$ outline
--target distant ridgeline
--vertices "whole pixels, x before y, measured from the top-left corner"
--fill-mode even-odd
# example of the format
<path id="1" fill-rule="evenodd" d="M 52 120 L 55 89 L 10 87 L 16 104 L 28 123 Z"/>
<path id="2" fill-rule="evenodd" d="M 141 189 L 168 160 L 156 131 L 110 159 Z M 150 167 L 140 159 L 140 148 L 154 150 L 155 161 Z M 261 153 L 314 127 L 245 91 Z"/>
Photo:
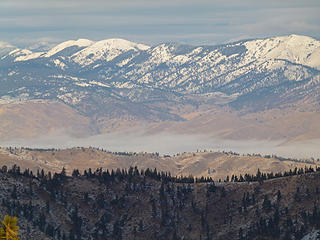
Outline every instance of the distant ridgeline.
<path id="1" fill-rule="evenodd" d="M 15 164 L 12 168 L 2 167 L 0 172 L 1 212 L 16 216 L 21 220 L 21 239 L 151 239 L 294 239 L 300 239 L 315 229 L 320 229 L 320 212 L 318 208 L 320 193 L 320 168 L 307 167 L 274 174 L 272 173 L 265 174 L 259 171 L 254 175 L 246 174 L 238 176 L 227 177 L 224 181 L 214 182 L 211 178 L 187 176 L 173 177 L 168 173 L 150 169 L 140 170 L 136 167 L 113 170 L 91 169 L 85 170 L 82 175 L 76 168 L 69 177 L 64 169 L 59 173 L 53 173 L 40 170 L 34 173 L 28 169 L 22 170 Z"/>
<path id="2" fill-rule="evenodd" d="M 272 158 L 276 159 L 280 161 L 289 161 L 309 164 L 313 164 L 316 162 L 320 162 L 320 158 L 315 159 L 311 157 L 310 159 L 300 159 L 296 158 L 288 157 L 277 156 L 276 154 L 269 155 L 269 154 L 264 155 L 257 153 L 253 153 L 241 154 L 237 152 L 231 151 L 227 151 L 209 150 L 203 149 L 205 150 L 197 150 L 197 153 L 202 152 L 206 153 L 207 152 L 220 152 L 228 155 L 241 156 L 254 156 L 268 158 Z M 87 148 L 85 147 L 75 147 L 73 148 L 80 149 L 84 152 L 87 149 L 95 150 L 103 152 L 121 156 L 133 156 L 141 154 L 150 154 L 156 156 L 160 156 L 159 152 L 146 153 L 148 152 L 139 152 L 117 151 L 112 151 L 97 147 L 91 147 L 91 146 Z M 48 152 L 61 151 L 61 149 L 59 148 L 41 148 L 19 147 L 10 147 L 12 146 L 3 148 L 7 149 L 10 153 L 15 154 L 16 149 L 17 150 L 24 150 L 38 152 Z M 178 156 L 182 154 L 189 153 L 187 152 L 180 152 L 182 153 L 177 153 L 172 155 L 166 154 L 163 155 L 163 157 L 167 157 Z M 1 150 L 1 145 L 0 148 Z M 188 152 L 191 153 L 193 152 Z"/>

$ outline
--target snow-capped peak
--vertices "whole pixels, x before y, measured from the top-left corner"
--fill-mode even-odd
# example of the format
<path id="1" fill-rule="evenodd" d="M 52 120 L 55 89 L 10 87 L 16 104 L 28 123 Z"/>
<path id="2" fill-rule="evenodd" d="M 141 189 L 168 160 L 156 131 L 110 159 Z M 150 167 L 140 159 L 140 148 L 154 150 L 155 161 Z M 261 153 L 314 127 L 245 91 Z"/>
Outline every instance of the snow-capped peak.
<path id="1" fill-rule="evenodd" d="M 261 62 L 271 59 L 282 59 L 287 60 L 294 63 L 301 64 L 320 69 L 320 42 L 315 39 L 310 37 L 292 34 L 292 35 L 285 36 L 265 39 L 261 40 L 254 40 L 245 42 L 244 44 L 248 51 L 247 54 L 247 62 L 257 59 Z"/>
<path id="2" fill-rule="evenodd" d="M 108 39 L 99 41 L 95 43 L 92 47 L 93 48 L 101 48 L 110 49 L 129 50 L 133 49 L 142 50 L 146 50 L 150 48 L 150 47 L 146 45 L 133 42 L 124 39 L 114 38 L 112 39 Z"/>
<path id="3" fill-rule="evenodd" d="M 24 56 L 28 55 L 32 53 L 33 52 L 27 49 L 20 49 L 18 48 L 13 50 L 8 54 L 15 57 L 23 55 Z"/>
<path id="4" fill-rule="evenodd" d="M 149 46 L 132 42 L 122 39 L 108 39 L 102 40 L 97 42 L 86 48 L 78 52 L 73 55 L 74 61 L 82 65 L 88 65 L 92 63 L 97 60 L 104 60 L 109 61 L 111 60 L 120 54 L 127 51 L 132 50 L 137 51 L 142 50 L 146 50 L 150 48 Z"/>
<path id="5" fill-rule="evenodd" d="M 80 47 L 87 47 L 93 44 L 94 42 L 90 40 L 86 39 L 79 39 L 77 40 L 72 40 L 66 41 L 56 46 L 51 49 L 46 53 L 45 57 L 50 57 L 63 50 L 69 47 L 75 46 Z"/>
<path id="6" fill-rule="evenodd" d="M 33 59 L 40 57 L 45 53 L 43 52 L 33 52 L 27 49 L 21 49 L 17 48 L 8 53 L 10 54 L 8 55 L 15 57 L 14 62 L 25 61 Z"/>

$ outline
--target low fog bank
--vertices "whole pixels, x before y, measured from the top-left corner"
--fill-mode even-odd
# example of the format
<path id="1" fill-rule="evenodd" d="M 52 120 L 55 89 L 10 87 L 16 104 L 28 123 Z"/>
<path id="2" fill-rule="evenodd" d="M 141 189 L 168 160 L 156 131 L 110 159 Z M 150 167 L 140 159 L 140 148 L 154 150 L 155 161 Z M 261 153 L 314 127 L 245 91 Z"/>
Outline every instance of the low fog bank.
<path id="1" fill-rule="evenodd" d="M 273 141 L 263 140 L 228 140 L 202 135 L 182 135 L 166 133 L 151 135 L 145 135 L 143 132 L 113 133 L 93 136 L 85 138 L 75 138 L 61 133 L 57 133 L 35 139 L 18 139 L 4 142 L 0 140 L 0 146 L 24 147 L 37 148 L 68 148 L 80 146 L 81 147 L 97 147 L 112 151 L 141 152 L 158 152 L 161 154 L 173 154 L 185 152 L 194 152 L 198 150 L 217 151 L 233 151 L 241 154 L 254 153 L 259 153 L 264 155 L 268 154 L 270 155 L 275 154 L 279 156 L 299 159 L 312 157 L 316 159 L 320 158 L 320 139 L 288 143 L 284 140 Z"/>

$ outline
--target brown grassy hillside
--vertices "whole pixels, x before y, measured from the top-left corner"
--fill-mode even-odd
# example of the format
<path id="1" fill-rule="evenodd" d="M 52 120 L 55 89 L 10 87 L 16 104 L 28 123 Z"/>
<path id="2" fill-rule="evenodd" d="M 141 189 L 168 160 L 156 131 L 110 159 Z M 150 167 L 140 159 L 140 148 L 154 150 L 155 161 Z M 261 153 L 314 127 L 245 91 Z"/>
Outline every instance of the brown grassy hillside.
<path id="1" fill-rule="evenodd" d="M 74 109 L 67 105 L 60 102 L 54 102 L 38 100 L 8 104 L 0 104 L 0 133 L 1 141 L 23 139 L 23 138 L 30 139 L 41 136 L 44 136 L 48 134 L 63 134 L 67 133 L 74 136 L 84 136 L 96 133 L 95 127 L 91 123 L 90 119 L 81 115 Z"/>
<path id="2" fill-rule="evenodd" d="M 170 133 L 181 134 L 214 136 L 218 138 L 242 140 L 255 139 L 273 140 L 284 139 L 291 141 L 299 141 L 320 138 L 320 120 L 319 105 L 315 106 L 302 102 L 295 105 L 282 105 L 281 108 L 266 109 L 258 112 L 251 112 L 247 109 L 237 110 L 228 107 L 224 107 L 214 104 L 202 104 L 197 107 L 186 105 L 176 105 L 170 106 L 170 113 L 179 117 L 179 121 L 172 120 L 158 121 L 138 119 L 128 115 L 120 117 L 99 115 L 89 116 L 82 114 L 69 106 L 61 102 L 55 102 L 44 100 L 29 101 L 14 103 L 0 104 L 0 137 L 1 141 L 23 139 L 31 139 L 37 137 L 42 137 L 52 133 L 53 136 L 68 135 L 80 137 L 98 134 L 99 133 L 108 133 L 121 132 L 134 129 L 139 129 L 150 134 L 157 134 L 165 132 Z"/>
<path id="3" fill-rule="evenodd" d="M 136 166 L 142 169 L 148 168 L 152 169 L 156 168 L 161 171 L 170 172 L 174 175 L 181 175 L 206 176 L 211 177 L 216 180 L 223 179 L 228 175 L 249 173 L 250 174 L 255 174 L 259 168 L 262 172 L 282 172 L 297 167 L 299 168 L 308 165 L 316 166 L 319 162 L 310 160 L 308 163 L 291 161 L 286 159 L 258 156 L 243 156 L 232 153 L 216 152 L 208 152 L 186 153 L 178 154 L 174 156 L 162 156 L 152 153 L 114 153 L 108 152 L 94 148 L 80 148 L 75 148 L 58 150 L 52 149 L 42 149 L 0 148 L 0 164 L 10 166 L 16 164 L 24 168 L 29 168 L 35 171 L 42 168 L 47 171 L 56 172 L 60 172 L 63 167 L 70 173 L 76 168 L 82 172 L 89 167 L 93 169 L 101 168 L 106 169 L 128 168 L 131 166 Z"/>

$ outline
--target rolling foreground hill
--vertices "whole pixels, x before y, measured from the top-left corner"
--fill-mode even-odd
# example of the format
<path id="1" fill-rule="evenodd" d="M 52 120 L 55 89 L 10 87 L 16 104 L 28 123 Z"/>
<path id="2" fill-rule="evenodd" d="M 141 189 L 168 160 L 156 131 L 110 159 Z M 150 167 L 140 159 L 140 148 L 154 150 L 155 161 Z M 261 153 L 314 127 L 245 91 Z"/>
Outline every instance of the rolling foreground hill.
<path id="1" fill-rule="evenodd" d="M 312 37 L 294 35 L 261 39 L 247 40 L 216 46 L 193 46 L 171 43 L 149 46 L 120 39 L 109 39 L 96 42 L 84 39 L 66 41 L 45 52 L 33 52 L 29 50 L 16 48 L 8 44 L 0 44 L 0 136 L 2 141 L 39 136 L 46 134 L 63 132 L 69 135 L 78 137 L 133 129 L 142 129 L 148 134 L 167 132 L 202 134 L 230 139 L 285 139 L 291 141 L 296 141 L 320 138 L 319 94 L 320 90 L 320 42 Z"/>
<path id="2" fill-rule="evenodd" d="M 89 170 L 82 175 L 75 170 L 72 177 L 66 176 L 64 170 L 59 174 L 55 174 L 40 172 L 33 174 L 28 170 L 24 170 L 16 166 L 9 169 L 2 167 L 0 171 L 0 197 L 1 201 L 0 210 L 1 215 L 8 214 L 18 216 L 19 222 L 21 239 L 89 239 L 102 240 L 137 239 L 172 240 L 193 239 L 249 240 L 274 239 L 310 239 L 315 239 L 319 236 L 320 220 L 319 200 L 320 192 L 320 168 L 316 169 L 308 168 L 287 172 L 282 175 L 267 175 L 259 173 L 253 176 L 246 175 L 246 182 L 231 182 L 215 183 L 209 179 L 199 179 L 195 183 L 193 178 L 173 178 L 166 174 L 151 170 L 141 171 L 135 168 L 108 172 L 98 170 L 93 172 Z"/>
<path id="3" fill-rule="evenodd" d="M 46 171 L 61 172 L 64 167 L 67 173 L 71 174 L 74 169 L 78 169 L 82 172 L 90 167 L 94 170 L 99 168 L 112 170 L 121 169 L 126 169 L 137 166 L 140 169 L 152 169 L 156 168 L 160 171 L 169 172 L 174 176 L 187 176 L 192 175 L 196 177 L 202 177 L 200 176 L 210 177 L 217 181 L 220 179 L 224 180 L 228 176 L 236 175 L 248 173 L 249 174 L 256 174 L 258 170 L 267 173 L 274 173 L 288 171 L 295 168 L 302 168 L 309 166 L 315 167 L 320 165 L 319 159 L 315 160 L 311 159 L 300 161 L 293 159 L 286 159 L 275 156 L 247 155 L 241 156 L 235 153 L 213 152 L 184 153 L 171 156 L 167 155 L 161 156 L 157 153 L 144 153 L 108 152 L 93 148 L 85 148 L 81 147 L 61 150 L 47 149 L 0 148 L 0 165 L 6 165 L 10 167 L 15 164 L 20 166 L 25 169 L 28 168 L 34 172 L 44 169 Z"/>

